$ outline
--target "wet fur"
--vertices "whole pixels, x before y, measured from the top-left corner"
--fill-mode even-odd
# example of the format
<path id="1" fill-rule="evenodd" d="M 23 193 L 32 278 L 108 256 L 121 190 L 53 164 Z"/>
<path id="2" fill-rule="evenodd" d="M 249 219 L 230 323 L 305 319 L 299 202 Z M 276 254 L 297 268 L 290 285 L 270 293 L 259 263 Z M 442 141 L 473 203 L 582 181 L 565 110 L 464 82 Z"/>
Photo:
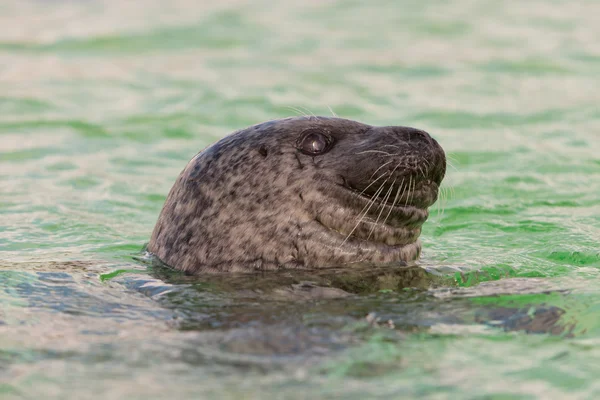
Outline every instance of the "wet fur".
<path id="1" fill-rule="evenodd" d="M 171 189 L 152 235 L 148 249 L 169 266 L 192 273 L 248 271 L 284 268 L 321 268 L 361 262 L 387 263 L 412 261 L 418 258 L 421 247 L 418 239 L 421 225 L 427 217 L 427 208 L 437 199 L 437 189 L 445 172 L 445 157 L 442 148 L 423 131 L 402 127 L 374 127 L 345 119 L 321 117 L 295 117 L 265 122 L 231 134 L 196 155 L 186 166 Z M 327 153 L 314 157 L 301 153 L 296 147 L 298 136 L 307 129 L 318 129 L 334 138 L 333 148 Z M 394 201 L 395 208 L 368 200 L 378 196 L 383 200 Z M 370 202 L 370 210 L 364 211 Z"/>

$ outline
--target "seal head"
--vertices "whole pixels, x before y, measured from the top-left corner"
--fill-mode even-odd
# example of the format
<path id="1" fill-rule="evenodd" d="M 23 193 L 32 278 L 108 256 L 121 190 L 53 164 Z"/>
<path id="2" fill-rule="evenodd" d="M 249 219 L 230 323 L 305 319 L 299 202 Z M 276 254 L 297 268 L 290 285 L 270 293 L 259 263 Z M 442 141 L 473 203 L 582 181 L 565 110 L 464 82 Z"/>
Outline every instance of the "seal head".
<path id="1" fill-rule="evenodd" d="M 197 154 L 182 171 L 168 196 L 148 245 L 148 250 L 169 266 L 191 273 L 251 271 L 284 268 L 324 268 L 356 263 L 405 263 L 418 259 L 421 247 L 419 237 L 422 225 L 428 217 L 428 207 L 436 201 L 439 187 L 446 170 L 445 152 L 427 132 L 413 128 L 396 126 L 376 127 L 345 119 L 322 117 L 295 117 L 270 121 L 235 132 Z"/>

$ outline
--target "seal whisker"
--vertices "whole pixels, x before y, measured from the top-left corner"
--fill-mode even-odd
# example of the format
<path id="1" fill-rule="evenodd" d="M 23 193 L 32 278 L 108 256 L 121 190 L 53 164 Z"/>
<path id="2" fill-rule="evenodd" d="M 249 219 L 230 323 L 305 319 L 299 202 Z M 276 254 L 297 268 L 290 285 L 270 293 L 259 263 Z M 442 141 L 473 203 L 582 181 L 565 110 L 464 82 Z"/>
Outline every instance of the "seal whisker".
<path id="1" fill-rule="evenodd" d="M 412 192 L 411 190 L 410 194 L 411 202 L 414 198 L 414 197 L 416 189 L 416 180 L 417 179 L 413 180 Z"/>
<path id="2" fill-rule="evenodd" d="M 405 207 L 408 206 L 409 199 L 410 195 L 410 189 L 412 182 L 412 176 L 410 176 L 409 179 L 409 183 L 407 187 L 406 199 L 405 202 Z M 404 196 L 404 193 L 403 194 Z"/>
<path id="3" fill-rule="evenodd" d="M 393 149 L 401 150 L 400 146 L 395 145 L 391 144 L 388 144 L 381 146 L 381 148 L 390 147 L 395 148 Z"/>
<path id="4" fill-rule="evenodd" d="M 394 180 L 391 184 L 386 195 L 381 203 L 381 209 L 374 224 L 372 226 L 367 238 L 367 240 L 369 240 L 382 214 L 385 209 L 385 205 L 389 199 L 390 196 L 392 192 L 393 186 L 395 184 L 396 180 L 395 178 Z"/>
<path id="5" fill-rule="evenodd" d="M 447 161 L 447 165 L 448 165 L 456 171 L 458 172 L 458 169 L 449 161 Z"/>
<path id="6" fill-rule="evenodd" d="M 366 150 L 364 151 L 355 153 L 355 155 L 358 155 L 368 153 L 379 153 L 383 154 L 387 156 L 397 156 L 384 151 L 378 150 Z"/>
<path id="7" fill-rule="evenodd" d="M 402 163 L 398 163 L 394 169 L 390 172 L 388 173 L 388 177 L 383 183 L 382 185 L 386 185 L 384 184 L 389 180 L 390 176 L 391 178 L 395 172 L 401 164 Z M 393 187 L 393 185 L 395 182 L 397 178 L 395 178 L 393 183 L 391 187 Z M 384 164 L 384 166 L 390 163 L 391 161 L 389 162 Z M 385 203 L 387 202 L 387 198 L 384 202 Z M 387 173 L 385 172 L 382 174 L 384 175 Z M 382 210 L 383 208 L 383 203 L 382 205 Z M 381 167 L 377 169 L 379 170 Z M 362 194 L 364 191 L 360 193 Z M 375 197 L 377 197 L 376 195 Z"/>
<path id="8" fill-rule="evenodd" d="M 317 117 L 311 110 L 306 107 L 301 106 L 299 106 L 303 109 L 308 112 L 307 117 L 312 117 L 317 118 Z"/>
<path id="9" fill-rule="evenodd" d="M 391 177 L 391 175 L 388 175 L 388 176 L 381 184 L 378 190 L 371 198 L 370 200 L 374 202 L 376 202 L 379 197 L 380 193 L 384 188 L 386 183 L 388 182 Z M 382 206 L 382 204 L 379 205 Z M 379 206 L 378 207 L 379 209 Z"/>
<path id="10" fill-rule="evenodd" d="M 440 188 L 442 192 L 444 195 L 444 200 L 442 204 L 441 203 L 442 211 L 442 218 L 449 198 L 453 198 L 455 196 L 454 187 L 455 186 L 450 185 Z"/>
<path id="11" fill-rule="evenodd" d="M 447 165 L 448 165 L 456 171 L 458 172 L 458 169 L 454 166 L 453 162 L 460 164 L 456 158 L 451 154 L 446 154 L 446 161 Z"/>
<path id="12" fill-rule="evenodd" d="M 440 188 L 440 200 L 438 203 L 438 222 L 439 220 L 440 222 L 444 215 L 445 207 L 448 195 L 448 193 L 447 188 Z"/>
<path id="13" fill-rule="evenodd" d="M 445 212 L 445 207 L 448 195 L 448 191 L 446 190 L 444 190 L 442 197 L 442 198 L 439 205 L 440 211 L 439 221 L 441 222 L 443 220 Z"/>
<path id="14" fill-rule="evenodd" d="M 381 169 L 393 162 L 393 160 L 391 160 L 383 164 L 374 171 L 371 176 L 370 179 L 372 179 L 375 174 Z"/>
<path id="15" fill-rule="evenodd" d="M 425 177 L 429 175 L 429 173 L 431 165 L 430 161 L 426 159 L 421 160 L 423 161 L 424 165 L 423 165 L 425 172 Z"/>
<path id="16" fill-rule="evenodd" d="M 399 201 L 404 197 L 407 187 L 404 183 L 404 178 L 401 185 L 401 189 L 402 191 L 400 195 Z"/>
<path id="17" fill-rule="evenodd" d="M 455 156 L 454 154 L 450 153 L 446 153 L 446 157 L 447 161 L 449 159 L 456 162 L 457 161 L 458 161 Z"/>
<path id="18" fill-rule="evenodd" d="M 297 114 L 306 117 L 310 117 L 306 113 L 298 108 L 291 106 L 285 106 L 285 108 L 286 108 L 297 113 Z"/>
<path id="19" fill-rule="evenodd" d="M 371 204 L 374 203 L 378 195 L 389 178 L 383 182 L 373 196 L 369 198 L 368 202 L 358 214 L 359 215 L 356 219 L 361 219 L 365 216 L 364 215 L 362 216 L 360 215 L 363 214 L 364 211 L 366 216 L 365 208 L 369 207 L 373 205 Z M 378 179 L 382 177 L 385 175 L 381 175 Z"/>
<path id="20" fill-rule="evenodd" d="M 365 207 L 369 206 L 368 207 L 365 212 L 363 207 L 364 214 L 361 210 L 361 213 L 360 218 L 354 227 L 342 242 L 338 248 L 341 248 L 347 241 L 354 232 L 358 227 L 362 221 L 363 219 L 369 211 L 373 204 L 375 204 L 375 200 L 383 188 L 383 186 L 387 180 L 380 186 L 378 190 Z"/>
<path id="21" fill-rule="evenodd" d="M 409 185 L 408 198 L 408 203 L 409 205 L 414 197 L 414 196 L 416 185 L 416 179 L 412 180 L 411 179 L 412 185 Z"/>
<path id="22" fill-rule="evenodd" d="M 380 179 L 386 175 L 386 172 L 383 172 L 378 178 L 373 181 L 358 194 L 363 195 L 368 188 L 375 183 Z"/>
<path id="23" fill-rule="evenodd" d="M 410 202 L 412 195 L 413 191 L 412 188 L 413 180 L 411 175 L 409 182 L 407 193 L 405 206 L 409 206 L 408 205 Z"/>
<path id="24" fill-rule="evenodd" d="M 366 215 L 378 197 L 384 186 L 397 169 L 402 163 L 398 163 L 394 169 L 391 172 L 386 180 L 381 184 L 379 188 L 373 196 L 368 204 L 371 203 L 369 207 L 360 218 L 357 225 L 351 232 L 352 233 L 356 228 L 362 221 L 362 220 Z M 390 195 L 397 178 L 396 178 L 391 185 L 385 198 L 381 203 L 381 209 L 379 214 L 375 223 L 372 227 L 369 233 L 367 240 L 369 239 L 382 214 Z M 391 213 L 391 207 L 390 210 Z"/>
<path id="25" fill-rule="evenodd" d="M 327 106 L 333 117 L 339 118 L 338 117 L 338 116 L 329 105 Z"/>
<path id="26" fill-rule="evenodd" d="M 385 219 L 384 218 L 383 224 L 385 224 L 390 216 L 393 209 L 396 205 L 397 200 L 399 199 L 400 191 L 402 187 L 404 182 L 404 178 L 403 178 L 396 192 L 396 194 L 391 206 L 389 209 Z"/>
<path id="27" fill-rule="evenodd" d="M 436 203 L 437 213 L 436 218 L 438 222 L 440 222 L 441 216 L 441 202 L 443 201 L 444 195 L 444 188 L 440 188 L 437 202 Z"/>

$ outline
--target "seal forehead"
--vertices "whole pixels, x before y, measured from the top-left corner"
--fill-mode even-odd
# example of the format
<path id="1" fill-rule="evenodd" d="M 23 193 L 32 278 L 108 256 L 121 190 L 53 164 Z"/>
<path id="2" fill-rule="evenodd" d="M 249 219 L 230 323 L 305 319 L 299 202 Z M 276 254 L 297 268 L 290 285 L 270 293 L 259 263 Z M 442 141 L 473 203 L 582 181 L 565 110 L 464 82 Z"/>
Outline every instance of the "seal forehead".
<path id="1" fill-rule="evenodd" d="M 371 126 L 354 121 L 346 119 L 330 117 L 292 117 L 283 119 L 268 121 L 254 126 L 250 128 L 261 132 L 271 132 L 275 134 L 298 134 L 303 130 L 312 128 L 315 129 L 321 129 L 333 132 L 344 133 L 342 132 L 351 133 L 363 132 L 371 128 Z"/>

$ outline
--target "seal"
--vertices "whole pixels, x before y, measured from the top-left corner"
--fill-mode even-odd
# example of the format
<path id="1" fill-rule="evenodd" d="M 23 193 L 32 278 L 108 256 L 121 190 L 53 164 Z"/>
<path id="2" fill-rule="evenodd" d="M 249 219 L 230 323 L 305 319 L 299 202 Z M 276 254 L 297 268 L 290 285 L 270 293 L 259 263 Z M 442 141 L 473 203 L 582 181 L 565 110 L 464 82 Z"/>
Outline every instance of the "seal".
<path id="1" fill-rule="evenodd" d="M 232 133 L 197 154 L 179 175 L 167 198 L 146 249 L 167 265 L 190 274 L 213 272 L 244 272 L 290 268 L 315 269 L 367 263 L 381 264 L 396 263 L 404 265 L 418 259 L 421 249 L 419 238 L 421 227 L 428 217 L 428 208 L 437 200 L 438 190 L 447 168 L 444 150 L 428 133 L 414 128 L 398 126 L 377 127 L 337 117 L 292 117 L 266 122 Z"/>

